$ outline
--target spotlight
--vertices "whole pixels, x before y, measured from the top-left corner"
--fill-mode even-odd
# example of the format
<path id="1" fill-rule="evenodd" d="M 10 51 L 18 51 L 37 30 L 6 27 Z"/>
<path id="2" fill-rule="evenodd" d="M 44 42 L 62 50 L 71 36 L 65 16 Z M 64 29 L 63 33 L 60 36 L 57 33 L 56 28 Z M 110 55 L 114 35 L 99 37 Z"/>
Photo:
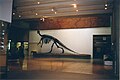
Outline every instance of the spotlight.
<path id="1" fill-rule="evenodd" d="M 19 19 L 21 16 L 22 15 L 19 15 Z"/>

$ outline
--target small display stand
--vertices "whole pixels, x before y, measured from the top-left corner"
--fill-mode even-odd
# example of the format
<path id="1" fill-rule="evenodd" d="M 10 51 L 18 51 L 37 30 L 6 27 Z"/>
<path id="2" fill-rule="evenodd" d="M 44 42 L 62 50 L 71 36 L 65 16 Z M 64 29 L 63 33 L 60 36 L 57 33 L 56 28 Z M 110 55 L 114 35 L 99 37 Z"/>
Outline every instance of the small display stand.
<path id="1" fill-rule="evenodd" d="M 113 64 L 113 62 L 112 57 L 111 59 L 108 55 L 104 55 L 104 65 L 108 66 L 112 66 Z"/>

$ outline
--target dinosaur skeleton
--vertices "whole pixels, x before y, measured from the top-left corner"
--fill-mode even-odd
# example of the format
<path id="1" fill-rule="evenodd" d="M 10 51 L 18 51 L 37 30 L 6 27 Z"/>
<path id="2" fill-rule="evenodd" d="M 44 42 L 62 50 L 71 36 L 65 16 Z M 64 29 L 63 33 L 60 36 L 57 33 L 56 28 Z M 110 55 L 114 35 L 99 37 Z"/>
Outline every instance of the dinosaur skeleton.
<path id="1" fill-rule="evenodd" d="M 43 43 L 48 44 L 50 42 L 53 41 L 53 43 L 51 47 L 51 50 L 49 51 L 50 54 L 52 51 L 54 44 L 57 46 L 57 48 L 59 48 L 62 49 L 62 53 L 64 53 L 64 49 L 63 48 L 67 49 L 68 50 L 72 52 L 77 53 L 74 51 L 65 46 L 63 43 L 60 42 L 58 39 L 52 36 L 49 35 L 45 35 L 45 34 L 43 36 L 38 29 L 37 34 L 39 34 L 41 36 L 41 38 L 39 42 L 37 45 L 39 45 L 41 43 L 41 48 L 43 46 Z M 59 46 L 59 45 L 61 45 Z M 60 46 L 62 46 L 60 47 Z"/>

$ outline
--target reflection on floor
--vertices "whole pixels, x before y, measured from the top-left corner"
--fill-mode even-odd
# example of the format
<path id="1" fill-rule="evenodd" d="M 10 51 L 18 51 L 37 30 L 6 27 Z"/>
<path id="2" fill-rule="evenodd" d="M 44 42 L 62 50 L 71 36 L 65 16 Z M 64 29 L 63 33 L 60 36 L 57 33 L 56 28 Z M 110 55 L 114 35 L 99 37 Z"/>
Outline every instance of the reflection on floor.
<path id="1" fill-rule="evenodd" d="M 103 80 L 103 78 L 110 80 L 115 80 L 115 78 L 113 74 L 113 70 L 112 66 L 107 66 L 99 64 L 93 64 L 91 60 L 89 59 L 80 59 L 64 58 L 28 58 L 23 61 L 23 65 L 21 67 L 18 60 L 17 62 L 13 61 L 8 62 L 8 66 L 9 70 L 8 74 L 8 78 L 11 79 L 27 78 L 31 78 L 30 74 L 31 76 L 32 74 L 32 79 L 36 78 L 39 79 L 43 80 L 44 79 L 46 80 L 47 78 L 48 80 L 50 79 L 45 77 L 49 76 L 51 80 L 55 79 L 59 79 L 53 75 L 51 74 L 55 74 L 57 77 L 57 74 L 63 76 L 61 75 L 66 76 L 64 75 L 69 76 L 73 76 L 74 74 L 77 78 L 77 75 L 79 76 L 83 76 L 85 77 L 86 74 L 86 77 L 89 76 L 90 76 L 91 80 L 98 80 L 102 79 Z M 78 78 L 78 80 L 82 78 L 82 77 L 78 77 L 77 80 Z M 72 79 L 68 79 L 68 80 L 72 80 L 75 78 L 70 78 Z M 82 80 L 87 80 L 85 79 L 87 78 L 83 78 Z M 43 78 L 42 74 L 44 74 L 44 78 Z M 16 75 L 18 76 L 19 74 L 19 77 L 16 77 Z M 59 78 L 62 79 L 64 78 Z M 105 75 L 107 76 L 104 76 Z M 42 79 L 41 77 L 42 76 Z"/>

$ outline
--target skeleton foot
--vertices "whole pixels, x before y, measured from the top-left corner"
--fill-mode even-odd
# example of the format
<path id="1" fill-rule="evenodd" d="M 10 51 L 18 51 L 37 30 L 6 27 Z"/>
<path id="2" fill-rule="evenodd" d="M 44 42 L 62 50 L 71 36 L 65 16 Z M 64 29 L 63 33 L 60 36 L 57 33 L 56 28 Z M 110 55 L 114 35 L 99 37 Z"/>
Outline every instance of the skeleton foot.
<path id="1" fill-rule="evenodd" d="M 49 53 L 53 52 L 51 51 L 47 52 Z"/>
<path id="2" fill-rule="evenodd" d="M 59 48 L 63 51 L 61 52 L 64 53 L 64 49 L 61 47 L 57 47 Z"/>
<path id="3" fill-rule="evenodd" d="M 62 48 L 62 53 L 64 53 L 64 49 L 62 47 L 61 50 Z"/>

